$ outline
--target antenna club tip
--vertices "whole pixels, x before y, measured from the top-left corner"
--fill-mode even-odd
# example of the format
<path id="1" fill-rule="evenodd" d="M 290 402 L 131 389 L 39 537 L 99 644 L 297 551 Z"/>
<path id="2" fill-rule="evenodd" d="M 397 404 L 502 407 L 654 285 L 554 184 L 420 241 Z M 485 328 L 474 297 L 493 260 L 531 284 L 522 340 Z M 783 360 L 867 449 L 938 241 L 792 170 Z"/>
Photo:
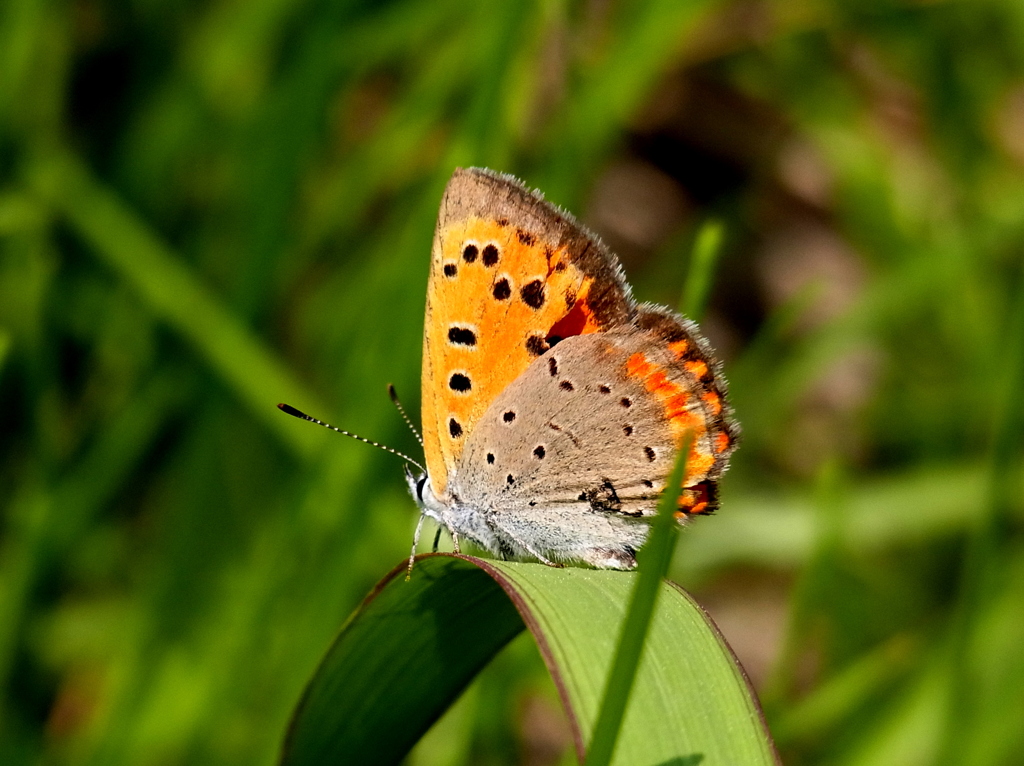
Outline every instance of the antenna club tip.
<path id="1" fill-rule="evenodd" d="M 306 415 L 290 405 L 283 403 L 278 403 L 277 406 L 278 408 L 287 414 L 300 418 L 306 418 Z"/>

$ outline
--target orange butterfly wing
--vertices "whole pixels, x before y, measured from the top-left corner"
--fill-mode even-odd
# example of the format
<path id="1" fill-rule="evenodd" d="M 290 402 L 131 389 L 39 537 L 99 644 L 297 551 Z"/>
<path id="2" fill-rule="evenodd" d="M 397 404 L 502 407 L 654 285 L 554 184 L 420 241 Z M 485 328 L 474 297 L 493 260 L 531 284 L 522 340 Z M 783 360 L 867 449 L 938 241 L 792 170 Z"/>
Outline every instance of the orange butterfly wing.
<path id="1" fill-rule="evenodd" d="M 572 218 L 511 177 L 479 169 L 457 169 L 445 190 L 435 234 L 427 294 L 422 375 L 422 424 L 427 467 L 435 495 L 441 497 L 467 437 L 494 398 L 557 340 L 629 324 L 636 310 L 618 264 L 605 246 Z"/>

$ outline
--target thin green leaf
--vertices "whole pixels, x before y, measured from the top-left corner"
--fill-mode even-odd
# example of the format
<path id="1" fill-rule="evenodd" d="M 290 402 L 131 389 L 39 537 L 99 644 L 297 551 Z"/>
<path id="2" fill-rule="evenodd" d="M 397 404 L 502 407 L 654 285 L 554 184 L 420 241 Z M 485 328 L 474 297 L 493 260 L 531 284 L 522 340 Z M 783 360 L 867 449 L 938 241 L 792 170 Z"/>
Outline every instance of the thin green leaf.
<path id="1" fill-rule="evenodd" d="M 722 223 L 714 218 L 705 222 L 700 228 L 695 239 L 683 295 L 680 304 L 680 311 L 686 316 L 699 322 L 705 311 L 712 283 L 715 265 L 722 248 L 724 229 Z"/>
<path id="2" fill-rule="evenodd" d="M 405 563 L 390 572 L 346 623 L 306 690 L 289 728 L 282 759 L 283 764 L 357 763 L 370 765 L 396 763 L 404 756 L 484 665 L 524 627 L 522 621 L 496 581 L 468 560 L 435 556 L 419 560 L 411 580 L 404 581 Z"/>
<path id="3" fill-rule="evenodd" d="M 310 683 L 295 714 L 285 742 L 282 762 L 291 766 L 337 762 L 386 764 L 397 763 L 470 681 L 476 672 L 527 624 L 565 705 L 578 758 L 591 738 L 616 645 L 637 574 L 492 561 L 449 555 L 420 556 L 411 582 L 404 581 L 404 564 L 387 576 L 349 620 Z M 655 615 L 620 734 L 616 764 L 772 764 L 775 755 L 756 703 L 739 666 L 703 610 L 678 587 L 662 583 L 660 608 Z"/>
<path id="4" fill-rule="evenodd" d="M 85 241 L 104 262 L 130 285 L 158 318 L 176 330 L 195 347 L 236 394 L 284 445 L 305 458 L 316 452 L 320 435 L 290 423 L 272 406 L 279 400 L 291 401 L 321 414 L 329 411 L 248 328 L 239 321 L 127 205 L 92 176 L 78 158 L 69 153 L 55 153 L 33 167 L 31 174 L 33 189 L 65 216 L 73 231 Z"/>
<path id="5" fill-rule="evenodd" d="M 961 579 L 959 600 L 950 625 L 953 657 L 949 696 L 950 700 L 939 763 L 952 764 L 964 762 L 965 744 L 959 730 L 961 722 L 974 720 L 974 711 L 981 707 L 976 697 L 974 670 L 968 665 L 969 641 L 983 607 L 990 601 L 1004 579 L 1012 513 L 1019 494 L 1019 477 L 1020 454 L 1024 446 L 1024 398 L 1021 394 L 1024 389 L 1024 275 L 1017 287 L 1002 356 L 1004 366 L 1000 397 L 994 409 L 992 442 L 991 471 L 984 513 L 979 517 L 969 538 Z"/>
<path id="6" fill-rule="evenodd" d="M 12 344 L 11 333 L 4 328 L 0 327 L 0 373 L 2 371 Z"/>
<path id="7" fill-rule="evenodd" d="M 665 491 L 659 503 L 656 518 L 651 527 L 650 536 L 640 553 L 640 569 L 602 701 L 593 739 L 586 757 L 586 766 L 607 766 L 611 761 L 653 616 L 661 583 L 668 571 L 675 546 L 677 527 L 674 516 L 692 442 L 692 434 L 686 434 Z"/>

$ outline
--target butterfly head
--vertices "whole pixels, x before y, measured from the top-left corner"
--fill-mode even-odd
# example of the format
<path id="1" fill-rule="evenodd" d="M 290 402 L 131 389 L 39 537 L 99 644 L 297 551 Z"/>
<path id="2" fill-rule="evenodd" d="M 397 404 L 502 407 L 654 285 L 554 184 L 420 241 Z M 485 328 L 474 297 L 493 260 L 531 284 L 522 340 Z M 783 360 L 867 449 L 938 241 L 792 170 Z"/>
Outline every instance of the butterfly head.
<path id="1" fill-rule="evenodd" d="M 404 468 L 406 482 L 411 494 L 422 514 L 431 518 L 440 523 L 445 523 L 443 516 L 446 507 L 443 502 L 436 497 L 431 484 L 429 476 L 426 472 L 415 472 L 407 463 Z"/>

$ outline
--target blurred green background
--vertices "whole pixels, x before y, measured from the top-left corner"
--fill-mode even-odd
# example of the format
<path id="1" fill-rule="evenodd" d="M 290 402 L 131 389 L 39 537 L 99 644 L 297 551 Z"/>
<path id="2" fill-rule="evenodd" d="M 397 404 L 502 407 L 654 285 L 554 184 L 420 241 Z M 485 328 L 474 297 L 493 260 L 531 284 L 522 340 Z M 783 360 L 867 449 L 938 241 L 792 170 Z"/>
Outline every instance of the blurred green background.
<path id="1" fill-rule="evenodd" d="M 418 449 L 384 392 L 392 381 L 416 419 L 423 301 L 432 228 L 442 188 L 455 165 L 485 165 L 516 174 L 589 222 L 620 254 L 639 298 L 677 305 L 695 233 L 705 219 L 721 219 L 727 233 L 703 327 L 722 356 L 745 439 L 724 482 L 722 511 L 683 532 L 673 575 L 707 605 L 749 670 L 786 764 L 1024 764 L 1024 571 L 1022 467 L 1024 328 L 1024 9 L 1020 1 L 615 0 L 479 3 L 444 0 L 191 0 L 5 0 L 0 8 L 0 763 L 106 764 L 272 763 L 290 710 L 337 628 L 372 585 L 407 554 L 416 515 L 395 458 L 279 414 L 278 400 L 414 454 Z M 410 757 L 415 765 L 570 763 L 568 732 L 535 649 L 517 638 Z"/>

